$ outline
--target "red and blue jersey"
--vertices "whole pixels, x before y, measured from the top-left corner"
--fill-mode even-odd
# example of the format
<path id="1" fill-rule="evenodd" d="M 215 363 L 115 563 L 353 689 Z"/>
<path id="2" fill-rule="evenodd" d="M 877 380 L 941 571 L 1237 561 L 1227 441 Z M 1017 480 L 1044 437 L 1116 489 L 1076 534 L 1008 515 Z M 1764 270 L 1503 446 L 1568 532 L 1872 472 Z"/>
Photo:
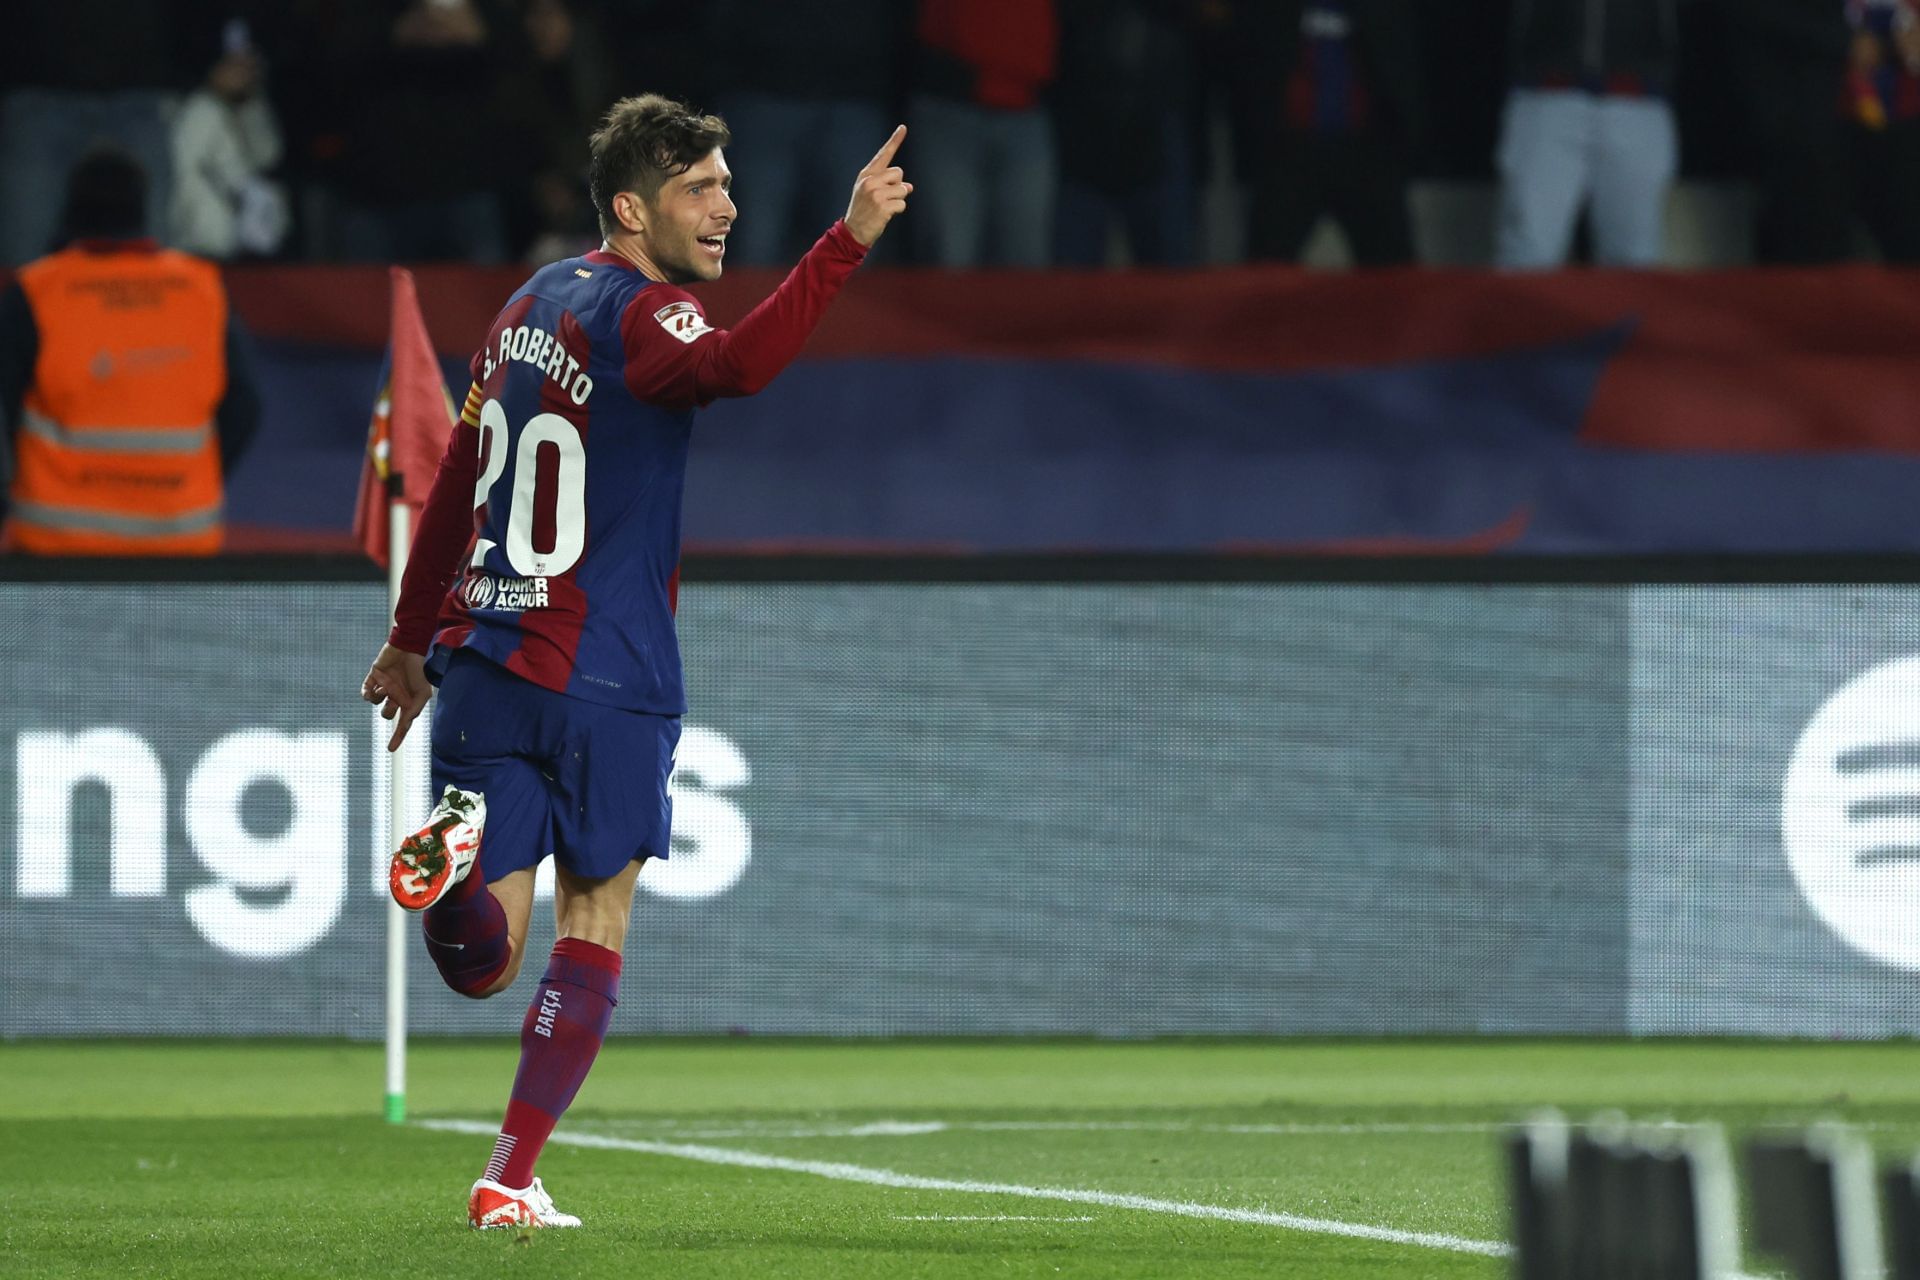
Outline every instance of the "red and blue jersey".
<path id="1" fill-rule="evenodd" d="M 474 540 L 465 573 L 449 596 L 435 640 L 435 667 L 455 648 L 468 648 L 543 687 L 598 702 L 661 714 L 684 711 L 684 692 L 670 596 L 679 557 L 682 498 L 694 407 L 646 404 L 626 384 L 629 312 L 655 310 L 707 333 L 696 304 L 602 253 L 550 264 L 523 285 L 499 314 L 471 364 L 481 460 L 474 496 Z"/>
<path id="2" fill-rule="evenodd" d="M 429 655 L 428 671 L 437 680 L 453 650 L 467 649 L 540 686 L 594 702 L 661 715 L 682 715 L 686 700 L 674 621 L 685 475 L 694 411 L 718 396 L 753 394 L 791 361 L 865 251 L 840 224 L 835 224 L 774 293 L 731 331 L 712 328 L 689 293 L 649 279 L 623 257 L 602 251 L 545 266 L 512 296 L 471 363 L 473 384 L 421 516 L 390 639 L 397 647 Z"/>

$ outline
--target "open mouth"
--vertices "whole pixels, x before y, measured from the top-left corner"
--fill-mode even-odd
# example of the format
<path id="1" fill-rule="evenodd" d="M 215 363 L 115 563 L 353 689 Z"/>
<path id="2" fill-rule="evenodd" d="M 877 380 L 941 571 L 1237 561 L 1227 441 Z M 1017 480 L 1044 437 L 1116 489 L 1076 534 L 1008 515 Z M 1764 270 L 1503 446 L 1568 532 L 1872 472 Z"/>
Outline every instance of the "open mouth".
<path id="1" fill-rule="evenodd" d="M 722 233 L 717 235 L 697 238 L 697 242 L 708 255 L 717 259 L 724 256 L 726 233 Z"/>

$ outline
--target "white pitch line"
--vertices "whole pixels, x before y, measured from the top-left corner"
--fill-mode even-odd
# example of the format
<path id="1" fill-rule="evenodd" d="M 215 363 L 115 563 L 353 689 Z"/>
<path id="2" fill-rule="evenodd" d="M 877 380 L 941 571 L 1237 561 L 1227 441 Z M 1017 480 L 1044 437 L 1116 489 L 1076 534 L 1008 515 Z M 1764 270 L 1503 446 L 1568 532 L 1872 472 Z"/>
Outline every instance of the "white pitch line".
<path id="1" fill-rule="evenodd" d="M 982 1131 L 1186 1132 L 1224 1134 L 1297 1136 L 1495 1133 L 1513 1126 L 1488 1123 L 1351 1123 L 1187 1124 L 1176 1122 L 1100 1122 L 987 1121 L 958 1123 L 951 1127 Z"/>
<path id="2" fill-rule="evenodd" d="M 1058 1222 L 1081 1223 L 1093 1222 L 1096 1218 L 1089 1216 L 1026 1215 L 892 1215 L 893 1221 L 926 1222 Z"/>
<path id="3" fill-rule="evenodd" d="M 942 1121 L 913 1122 L 884 1120 L 856 1125 L 816 1127 L 811 1128 L 799 1127 L 749 1126 L 718 1128 L 681 1128 L 671 1123 L 663 1124 L 621 1121 L 610 1122 L 616 1127 L 658 1131 L 675 1138 L 713 1139 L 718 1138 L 755 1138 L 782 1139 L 903 1136 L 916 1136 L 946 1132 L 958 1127 Z"/>
<path id="4" fill-rule="evenodd" d="M 1078 1188 L 1039 1186 L 924 1177 L 884 1169 L 834 1162 L 801 1160 L 729 1148 L 628 1139 L 585 1133 L 553 1133 L 549 1143 L 652 1154 L 707 1163 L 805 1174 L 834 1180 L 910 1190 L 1012 1196 L 1273 1227 L 1305 1233 L 1344 1237 L 1500 1258 L 1511 1257 L 1512 1247 L 1502 1242 L 1478 1240 L 1439 1233 L 1417 1232 L 1274 1211 L 1245 1209 Z M 424 1120 L 415 1123 L 423 1129 L 488 1136 L 497 1133 L 497 1124 L 455 1120 Z"/>
<path id="5" fill-rule="evenodd" d="M 722 1128 L 681 1128 L 671 1123 L 615 1122 L 618 1127 L 641 1130 L 658 1129 L 680 1138 L 798 1138 L 914 1136 L 950 1132 L 1147 1132 L 1291 1136 L 1435 1135 L 1501 1132 L 1513 1126 L 1493 1123 L 1345 1123 L 1199 1124 L 1184 1122 L 1018 1121 L 903 1121 L 883 1120 L 856 1125 L 811 1127 L 745 1126 Z"/>

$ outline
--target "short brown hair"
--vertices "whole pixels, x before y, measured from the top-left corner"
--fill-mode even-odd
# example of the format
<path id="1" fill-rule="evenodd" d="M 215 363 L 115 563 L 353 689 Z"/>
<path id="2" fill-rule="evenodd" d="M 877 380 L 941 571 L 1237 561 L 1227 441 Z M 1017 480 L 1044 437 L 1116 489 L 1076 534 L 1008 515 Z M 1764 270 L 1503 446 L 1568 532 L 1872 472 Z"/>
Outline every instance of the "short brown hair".
<path id="1" fill-rule="evenodd" d="M 685 104 L 660 95 L 648 94 L 618 100 L 609 110 L 600 128 L 590 137 L 589 190 L 604 235 L 620 227 L 612 203 L 617 193 L 628 190 L 651 202 L 668 179 L 682 174 L 717 148 L 730 144 L 731 132 L 719 116 L 698 114 Z"/>

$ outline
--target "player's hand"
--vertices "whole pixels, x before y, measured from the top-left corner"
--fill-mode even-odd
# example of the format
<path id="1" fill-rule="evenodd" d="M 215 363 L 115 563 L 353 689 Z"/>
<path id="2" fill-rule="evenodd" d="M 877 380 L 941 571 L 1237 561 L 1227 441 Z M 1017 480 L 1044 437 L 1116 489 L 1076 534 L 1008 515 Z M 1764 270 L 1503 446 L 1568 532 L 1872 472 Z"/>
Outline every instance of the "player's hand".
<path id="1" fill-rule="evenodd" d="M 893 165 L 892 161 L 907 132 L 906 126 L 900 125 L 858 175 L 845 219 L 847 229 L 860 244 L 869 247 L 876 242 L 894 216 L 905 210 L 907 197 L 913 191 L 913 184 L 905 181 L 902 169 Z"/>
<path id="2" fill-rule="evenodd" d="M 425 658 L 387 644 L 382 647 L 363 683 L 361 694 L 363 700 L 380 707 L 382 717 L 396 723 L 387 748 L 391 752 L 397 750 L 413 722 L 425 707 L 431 695 L 431 688 L 424 671 Z"/>

